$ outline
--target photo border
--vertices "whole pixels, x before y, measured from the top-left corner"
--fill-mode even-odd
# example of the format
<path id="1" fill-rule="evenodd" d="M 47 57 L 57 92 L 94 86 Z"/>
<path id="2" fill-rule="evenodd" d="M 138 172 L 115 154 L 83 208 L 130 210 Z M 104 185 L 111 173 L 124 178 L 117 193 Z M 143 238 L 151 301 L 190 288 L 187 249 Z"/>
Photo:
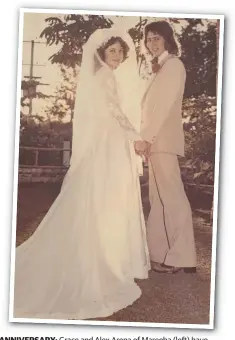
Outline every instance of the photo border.
<path id="1" fill-rule="evenodd" d="M 115 326 L 169 328 L 194 329 L 214 329 L 215 292 L 216 268 L 217 225 L 218 223 L 218 205 L 219 183 L 220 151 L 221 120 L 222 98 L 222 83 L 223 61 L 224 35 L 224 14 L 197 14 L 175 13 L 165 13 L 130 11 L 90 10 L 52 9 L 20 8 L 19 23 L 17 70 L 17 86 L 15 136 L 14 158 L 13 195 L 12 231 L 11 250 L 10 281 L 9 323 L 65 324 L 76 325 Z M 19 137 L 20 125 L 20 113 L 21 84 L 23 49 L 23 37 L 24 13 L 53 14 L 77 14 L 84 15 L 88 14 L 92 15 L 117 16 L 138 16 L 164 18 L 176 18 L 187 19 L 192 18 L 218 20 L 220 21 L 219 38 L 219 49 L 217 82 L 216 131 L 215 165 L 214 186 L 213 200 L 214 200 L 213 218 L 211 274 L 210 297 L 210 319 L 209 324 L 194 324 L 160 323 L 138 322 L 99 321 L 47 319 L 19 318 L 13 318 L 14 279 L 15 265 L 16 229 L 18 186 Z"/>

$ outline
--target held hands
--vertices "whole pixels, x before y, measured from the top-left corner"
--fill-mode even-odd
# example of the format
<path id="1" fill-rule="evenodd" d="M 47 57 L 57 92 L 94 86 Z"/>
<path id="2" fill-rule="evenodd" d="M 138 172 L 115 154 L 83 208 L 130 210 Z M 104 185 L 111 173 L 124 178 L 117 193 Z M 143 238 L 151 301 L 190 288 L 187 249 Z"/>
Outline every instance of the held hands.
<path id="1" fill-rule="evenodd" d="M 151 143 L 150 143 L 146 141 L 143 141 L 139 140 L 141 141 L 136 141 L 134 144 L 136 154 L 137 154 L 142 157 L 146 159 L 148 159 L 150 156 L 150 151 Z"/>

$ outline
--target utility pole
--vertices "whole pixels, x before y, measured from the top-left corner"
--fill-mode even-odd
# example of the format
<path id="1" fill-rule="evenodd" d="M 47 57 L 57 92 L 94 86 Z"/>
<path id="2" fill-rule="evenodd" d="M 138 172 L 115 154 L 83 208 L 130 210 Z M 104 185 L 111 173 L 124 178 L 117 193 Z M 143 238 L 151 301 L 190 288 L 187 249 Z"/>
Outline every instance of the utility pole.
<path id="1" fill-rule="evenodd" d="M 30 41 L 23 41 L 23 42 L 32 44 L 31 45 L 31 51 L 30 64 L 22 64 L 25 66 L 30 66 L 30 69 L 29 76 L 25 76 L 25 78 L 29 78 L 29 82 L 31 82 L 35 79 L 41 79 L 41 77 L 35 77 L 33 74 L 34 65 L 35 66 L 42 66 L 46 67 L 44 66 L 46 65 L 34 64 L 34 51 L 35 43 L 42 44 L 47 44 L 43 42 L 36 42 L 33 40 Z M 29 116 L 33 115 L 32 114 L 33 95 L 32 97 L 32 95 L 29 95 Z"/>
<path id="2" fill-rule="evenodd" d="M 30 76 L 29 80 L 32 81 L 33 79 L 33 74 L 34 58 L 34 40 L 32 40 L 31 43 L 31 53 L 30 70 Z M 31 95 L 29 98 L 29 114 L 31 117 L 32 113 L 32 104 L 33 98 Z"/>

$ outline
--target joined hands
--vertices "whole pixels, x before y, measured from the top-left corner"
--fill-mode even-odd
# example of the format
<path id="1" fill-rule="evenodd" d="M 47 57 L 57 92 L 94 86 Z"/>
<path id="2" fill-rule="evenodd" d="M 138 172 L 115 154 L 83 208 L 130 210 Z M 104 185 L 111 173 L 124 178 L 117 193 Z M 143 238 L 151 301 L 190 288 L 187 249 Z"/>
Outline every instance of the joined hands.
<path id="1" fill-rule="evenodd" d="M 144 141 L 138 140 L 140 141 L 136 141 L 134 144 L 136 154 L 144 158 L 144 161 L 147 161 L 150 156 L 150 153 L 151 143 L 147 142 L 148 141 Z"/>

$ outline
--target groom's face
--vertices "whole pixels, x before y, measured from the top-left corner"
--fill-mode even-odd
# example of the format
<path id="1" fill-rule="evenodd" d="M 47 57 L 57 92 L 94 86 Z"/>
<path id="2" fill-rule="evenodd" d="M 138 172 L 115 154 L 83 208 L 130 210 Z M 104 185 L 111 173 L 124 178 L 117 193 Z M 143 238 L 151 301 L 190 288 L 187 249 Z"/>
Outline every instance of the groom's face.
<path id="1" fill-rule="evenodd" d="M 154 56 L 152 57 L 159 57 L 165 50 L 165 42 L 164 38 L 157 33 L 155 32 L 150 32 L 152 31 L 148 32 L 146 42 L 147 47 L 152 55 Z"/>

